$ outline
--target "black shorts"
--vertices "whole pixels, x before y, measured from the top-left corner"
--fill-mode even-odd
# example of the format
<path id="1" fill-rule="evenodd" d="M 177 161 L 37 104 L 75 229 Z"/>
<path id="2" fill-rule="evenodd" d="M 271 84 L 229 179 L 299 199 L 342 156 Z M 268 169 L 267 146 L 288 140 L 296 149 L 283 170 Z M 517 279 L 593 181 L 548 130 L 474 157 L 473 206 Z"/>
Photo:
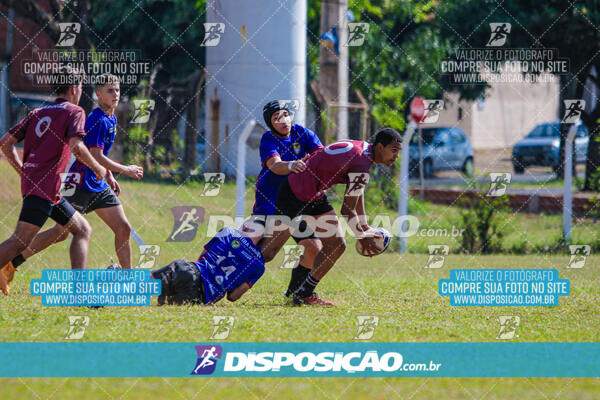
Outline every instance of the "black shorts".
<path id="1" fill-rule="evenodd" d="M 93 192 L 77 187 L 73 195 L 64 197 L 73 205 L 73 207 L 78 211 L 84 214 L 88 213 L 97 209 L 108 208 L 121 205 L 120 201 L 111 189 L 107 188 L 101 192 Z"/>
<path id="2" fill-rule="evenodd" d="M 276 204 L 276 215 L 283 215 L 293 219 L 301 215 L 317 216 L 333 210 L 333 208 L 329 202 L 326 195 L 313 202 L 303 202 L 297 198 L 290 187 L 288 179 L 286 179 L 280 186 L 277 197 Z"/>
<path id="3" fill-rule="evenodd" d="M 158 305 L 163 305 L 164 303 L 180 305 L 185 303 L 198 304 L 205 304 L 205 299 L 203 281 L 199 269 L 193 262 L 182 259 L 178 259 L 159 269 L 152 271 L 152 277 L 155 279 L 160 279 L 162 283 L 162 289 L 161 294 L 158 298 Z"/>
<path id="4" fill-rule="evenodd" d="M 19 218 L 19 221 L 27 222 L 40 227 L 40 228 L 44 225 L 48 218 L 50 218 L 59 224 L 65 226 L 69 222 L 76 211 L 70 203 L 63 198 L 56 204 L 34 195 L 26 195 L 23 199 L 22 207 Z"/>
<path id="5" fill-rule="evenodd" d="M 318 238 L 315 233 L 309 225 L 308 227 L 307 221 L 301 220 L 299 224 L 297 229 L 292 232 L 291 236 L 297 244 L 303 240 L 308 239 L 316 239 Z M 264 220 L 270 216 L 263 216 L 253 215 L 253 217 L 265 217 L 265 219 L 259 218 L 255 218 L 251 221 L 260 224 L 264 227 L 266 226 L 266 220 Z"/>

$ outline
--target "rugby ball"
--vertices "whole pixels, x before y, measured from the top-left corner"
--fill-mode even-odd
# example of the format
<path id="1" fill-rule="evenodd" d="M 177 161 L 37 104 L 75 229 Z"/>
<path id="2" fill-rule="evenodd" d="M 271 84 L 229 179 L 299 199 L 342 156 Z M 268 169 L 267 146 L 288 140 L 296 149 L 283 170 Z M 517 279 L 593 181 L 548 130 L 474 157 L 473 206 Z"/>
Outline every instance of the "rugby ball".
<path id="1" fill-rule="evenodd" d="M 375 241 L 377 245 L 381 250 L 379 253 L 372 255 L 378 255 L 384 252 L 389 246 L 391 242 L 391 235 L 386 229 L 382 228 L 373 228 L 368 232 L 374 236 Z M 356 249 L 358 253 L 364 256 L 368 256 L 364 250 L 361 242 L 357 240 L 356 245 Z"/>

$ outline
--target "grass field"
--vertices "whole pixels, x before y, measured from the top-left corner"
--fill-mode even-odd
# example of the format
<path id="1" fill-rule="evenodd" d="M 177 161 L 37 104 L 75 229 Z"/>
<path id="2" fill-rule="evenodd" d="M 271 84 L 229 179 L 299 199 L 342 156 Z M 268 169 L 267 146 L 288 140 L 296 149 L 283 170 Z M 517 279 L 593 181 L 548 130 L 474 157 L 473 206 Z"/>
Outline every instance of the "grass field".
<path id="1" fill-rule="evenodd" d="M 358 315 L 379 315 L 379 325 L 372 340 L 379 342 L 497 342 L 498 315 L 519 315 L 522 321 L 517 342 L 600 342 L 600 256 L 589 256 L 584 269 L 566 270 L 569 255 L 483 256 L 449 255 L 440 271 L 423 269 L 429 255 L 413 253 L 402 256 L 390 252 L 372 259 L 363 258 L 356 253 L 351 242 L 348 250 L 319 287 L 319 292 L 339 305 L 334 309 L 294 308 L 286 305 L 282 296 L 290 271 L 280 268 L 282 256 L 270 263 L 264 276 L 250 292 L 235 304 L 223 301 L 212 307 L 147 307 L 88 309 L 65 307 L 41 307 L 40 299 L 29 296 L 29 280 L 39 277 L 43 268 L 66 268 L 70 265 L 65 241 L 32 258 L 19 271 L 10 297 L 0 299 L 0 342 L 60 342 L 65 341 L 69 315 L 87 315 L 91 320 L 81 342 L 206 342 L 213 331 L 212 317 L 216 315 L 234 316 L 235 324 L 227 340 L 232 342 L 283 341 L 335 342 L 355 340 Z M 600 379 L 415 379 L 226 379 L 209 378 L 201 381 L 181 379 L 12 378 L 0 380 L 0 398 L 103 399 L 117 398 L 134 399 L 161 398 L 177 399 L 212 398 L 304 398 L 303 390 L 310 391 L 315 398 L 514 399 L 598 399 Z M 447 277 L 451 268 L 524 268 L 558 268 L 561 278 L 571 279 L 571 296 L 561 298 L 559 307 L 453 307 L 437 293 L 438 279 Z M 161 245 L 159 266 L 177 258 L 196 258 L 206 240 L 206 224 L 202 224 L 195 240 L 188 243 L 165 242 L 173 226 L 171 207 L 185 205 L 205 207 L 206 215 L 233 215 L 235 188 L 228 183 L 218 197 L 199 197 L 203 185 L 194 183 L 179 185 L 123 181 L 121 199 L 131 223 L 147 243 Z M 8 237 L 15 225 L 20 205 L 17 176 L 1 161 L 2 189 L 0 193 L 0 238 Z M 115 257 L 112 232 L 93 214 L 88 218 L 94 230 L 90 251 L 89 268 L 104 268 Z M 429 205 L 419 218 L 426 227 L 449 223 L 442 216 L 456 211 Z M 540 229 L 557 230 L 556 221 L 516 216 L 516 224 L 529 227 L 531 233 Z M 253 186 L 249 186 L 246 195 L 248 210 L 253 197 Z M 599 229 L 592 224 L 585 228 L 586 235 L 594 235 Z M 139 252 L 134 244 L 134 263 Z"/>

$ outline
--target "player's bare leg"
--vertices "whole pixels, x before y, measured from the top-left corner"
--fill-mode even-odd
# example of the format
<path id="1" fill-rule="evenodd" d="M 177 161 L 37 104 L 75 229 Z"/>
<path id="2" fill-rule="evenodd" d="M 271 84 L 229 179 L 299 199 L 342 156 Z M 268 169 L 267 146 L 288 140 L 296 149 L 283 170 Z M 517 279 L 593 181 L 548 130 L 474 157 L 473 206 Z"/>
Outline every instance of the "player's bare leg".
<path id="1" fill-rule="evenodd" d="M 328 272 L 346 249 L 346 243 L 335 211 L 332 210 L 326 213 L 316 216 L 314 221 L 309 221 L 309 223 L 322 243 L 322 248 L 316 256 L 314 261 L 312 270 L 304 282 L 294 294 L 294 303 L 299 304 L 333 306 L 333 303 L 320 299 L 313 294 L 315 288 L 319 282 Z M 327 226 L 323 226 L 325 221 Z"/>
<path id="2" fill-rule="evenodd" d="M 41 228 L 39 226 L 23 221 L 19 221 L 14 233 L 7 240 L 0 244 L 0 265 L 7 265 L 14 257 L 23 252 L 32 241 Z M 10 290 L 4 274 L 0 274 L 0 290 L 6 295 L 8 295 Z"/>
<path id="3" fill-rule="evenodd" d="M 322 244 L 320 239 L 308 238 L 309 239 L 304 239 L 299 242 L 299 245 L 303 246 L 304 250 L 302 255 L 300 258 L 300 263 L 310 269 L 313 267 L 314 261 L 317 255 L 322 248 Z"/>
<path id="4" fill-rule="evenodd" d="M 65 227 L 59 224 L 56 224 L 51 228 L 38 233 L 30 244 L 21 254 L 26 259 L 30 258 L 33 255 L 42 251 L 53 244 L 58 243 L 67 239 L 69 232 Z"/>
<path id="5" fill-rule="evenodd" d="M 7 289 L 8 291 L 18 266 L 28 258 L 37 253 L 42 251 L 51 245 L 65 240 L 69 234 L 68 230 L 64 227 L 58 224 L 57 223 L 54 227 L 38 233 L 36 235 L 32 241 L 25 250 L 6 264 L 4 266 L 1 271 L 6 281 Z"/>
<path id="6" fill-rule="evenodd" d="M 70 256 L 72 269 L 82 269 L 87 268 L 89 244 L 92 232 L 92 228 L 84 217 L 77 211 L 72 217 L 65 227 L 73 236 L 70 247 Z"/>
<path id="7" fill-rule="evenodd" d="M 72 233 L 69 229 L 69 225 L 63 226 L 59 224 L 55 224 L 52 228 L 37 233 L 29 245 L 19 255 L 22 261 L 21 262 L 42 251 L 52 245 L 65 240 Z M 5 264 L 0 275 L 3 275 L 6 282 L 6 289 L 10 290 L 10 284 L 14 278 L 15 273 L 19 264 L 12 265 L 15 257 Z M 79 213 L 79 216 L 85 224 L 80 222 L 71 225 L 70 228 L 79 235 L 84 235 L 91 236 L 91 229 L 85 219 Z M 75 250 L 69 250 L 75 252 L 75 264 L 72 260 L 72 265 L 83 265 L 87 266 L 87 253 L 89 245 L 89 238 L 88 243 L 85 248 L 85 254 L 83 259 L 80 251 L 77 247 L 77 243 Z"/>
<path id="8" fill-rule="evenodd" d="M 71 264 L 72 268 L 83 268 L 87 267 L 87 256 L 91 234 L 91 228 L 85 219 L 79 214 L 80 219 L 72 223 L 73 219 L 65 226 L 58 224 L 51 228 L 37 234 L 28 246 L 19 255 L 22 261 L 43 250 L 53 244 L 63 241 L 68 237 L 69 233 L 73 233 L 73 240 L 70 248 Z M 3 292 L 8 293 L 10 289 L 10 284 L 14 278 L 17 266 L 13 266 L 13 261 L 8 261 L 1 270 L 0 277 L 0 287 L 3 283 L 1 281 L 4 278 L 4 284 Z"/>
<path id="9" fill-rule="evenodd" d="M 314 229 L 322 244 L 322 248 L 316 256 L 312 267 L 311 275 L 318 280 L 322 279 L 346 250 L 346 242 L 337 216 L 334 209 L 324 214 L 315 217 L 316 223 Z M 318 221 L 326 219 L 328 227 L 324 228 Z M 331 233 L 335 230 L 334 234 Z"/>
<path id="10" fill-rule="evenodd" d="M 303 247 L 303 253 L 300 257 L 298 265 L 291 271 L 291 276 L 289 285 L 285 295 L 286 297 L 290 297 L 292 293 L 296 291 L 305 280 L 312 268 L 315 259 L 322 247 L 321 240 L 314 238 L 306 238 L 297 243 Z"/>
<path id="11" fill-rule="evenodd" d="M 131 247 L 130 242 L 131 230 L 131 226 L 126 217 L 122 205 L 113 207 L 105 208 L 95 210 L 96 214 L 111 228 L 115 235 L 115 248 L 119 262 L 122 268 L 127 269 L 131 269 Z"/>
<path id="12" fill-rule="evenodd" d="M 115 246 L 118 258 L 120 263 L 123 268 L 131 268 L 131 254 L 130 239 L 131 227 L 125 216 L 122 206 L 117 206 L 109 208 L 96 210 L 101 219 L 112 229 L 115 234 Z M 66 240 L 70 232 L 67 226 L 56 224 L 54 227 L 38 233 L 30 244 L 21 254 L 24 260 L 54 244 Z M 12 281 L 12 276 L 14 276 L 14 269 L 10 262 L 2 269 L 8 282 Z M 78 226 L 73 226 L 76 231 Z M 7 274 L 11 274 L 9 280 Z"/>
<path id="13" fill-rule="evenodd" d="M 285 225 L 280 220 L 276 220 L 274 224 L 273 228 L 266 228 L 264 236 L 259 245 L 266 263 L 272 261 L 287 241 L 291 234 L 289 226 Z"/>

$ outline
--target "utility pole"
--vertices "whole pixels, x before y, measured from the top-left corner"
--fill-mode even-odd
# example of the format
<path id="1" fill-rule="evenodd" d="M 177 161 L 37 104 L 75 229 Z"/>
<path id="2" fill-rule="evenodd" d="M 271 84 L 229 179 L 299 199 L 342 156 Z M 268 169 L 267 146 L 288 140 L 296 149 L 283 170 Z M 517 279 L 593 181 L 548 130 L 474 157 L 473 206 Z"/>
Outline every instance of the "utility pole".
<path id="1" fill-rule="evenodd" d="M 209 134 L 205 149 L 205 157 L 206 161 L 205 172 L 221 172 L 220 149 L 220 124 L 221 102 L 217 92 L 217 88 L 215 87 L 213 96 L 209 102 L 209 115 L 210 127 Z"/>
<path id="2" fill-rule="evenodd" d="M 327 101 L 337 105 L 336 121 L 336 140 L 344 139 L 348 137 L 348 89 L 349 61 L 347 41 L 348 41 L 348 25 L 347 20 L 348 0 L 322 0 L 320 28 L 323 33 L 331 30 L 335 25 L 338 41 L 339 54 L 336 54 L 333 46 L 320 46 L 319 63 L 319 89 Z"/>
<path id="3" fill-rule="evenodd" d="M 337 131 L 337 140 L 348 139 L 348 94 L 349 90 L 348 86 L 349 64 L 348 29 L 348 0 L 339 0 L 338 29 L 339 50 L 338 69 L 338 100 L 339 106 L 338 110 Z"/>

